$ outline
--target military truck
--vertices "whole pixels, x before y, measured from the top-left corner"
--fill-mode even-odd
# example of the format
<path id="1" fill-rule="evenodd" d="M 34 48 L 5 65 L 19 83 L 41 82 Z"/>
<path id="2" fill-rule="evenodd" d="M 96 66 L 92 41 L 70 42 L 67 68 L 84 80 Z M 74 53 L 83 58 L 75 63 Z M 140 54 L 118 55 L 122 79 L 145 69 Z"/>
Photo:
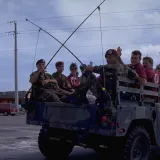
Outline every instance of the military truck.
<path id="1" fill-rule="evenodd" d="M 95 104 L 80 104 L 66 103 L 44 102 L 40 102 L 27 98 L 26 97 L 27 120 L 26 124 L 37 125 L 41 125 L 42 127 L 39 134 L 38 140 L 38 144 L 40 151 L 45 157 L 50 158 L 59 157 L 59 159 L 68 157 L 75 146 L 80 146 L 86 148 L 90 148 L 98 152 L 104 156 L 115 156 L 119 159 L 130 160 L 134 159 L 139 160 L 143 159 L 148 160 L 151 154 L 151 146 L 160 146 L 160 129 L 159 125 L 160 121 L 159 84 L 149 83 L 147 85 L 143 86 L 134 81 L 133 81 L 121 76 L 115 76 L 109 78 L 106 82 L 107 100 L 105 104 L 97 101 Z"/>

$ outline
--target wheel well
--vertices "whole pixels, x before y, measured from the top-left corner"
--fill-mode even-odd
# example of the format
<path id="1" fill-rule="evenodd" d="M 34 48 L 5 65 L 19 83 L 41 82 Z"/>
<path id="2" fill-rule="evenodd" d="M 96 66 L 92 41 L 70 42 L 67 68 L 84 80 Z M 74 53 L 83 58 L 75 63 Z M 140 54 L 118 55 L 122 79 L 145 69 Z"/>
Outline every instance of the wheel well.
<path id="1" fill-rule="evenodd" d="M 153 125 L 151 120 L 147 119 L 136 119 L 138 120 L 133 120 L 130 125 L 128 129 L 127 134 L 129 134 L 132 129 L 137 126 L 140 126 L 145 128 L 149 134 L 151 139 L 151 144 L 154 145 L 156 144 L 156 141 L 154 131 Z"/>

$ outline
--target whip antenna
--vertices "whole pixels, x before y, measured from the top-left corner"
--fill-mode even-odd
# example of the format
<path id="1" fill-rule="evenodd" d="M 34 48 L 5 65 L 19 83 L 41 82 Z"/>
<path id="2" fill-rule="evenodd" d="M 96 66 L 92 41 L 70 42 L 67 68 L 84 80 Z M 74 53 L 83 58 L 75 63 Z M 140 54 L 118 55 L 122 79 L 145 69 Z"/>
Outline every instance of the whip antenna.
<path id="1" fill-rule="evenodd" d="M 41 29 L 39 29 L 37 39 L 35 51 L 34 59 L 33 63 L 32 72 L 34 71 L 35 57 L 36 59 L 37 50 L 39 39 L 39 37 Z"/>
<path id="2" fill-rule="evenodd" d="M 105 73 L 104 60 L 104 53 L 103 44 L 103 40 L 102 27 L 102 23 L 100 10 L 100 6 L 98 7 L 99 13 L 100 26 L 101 40 L 101 47 L 102 51 L 101 49 L 102 53 L 102 57 L 103 67 L 103 72 L 104 78 L 103 76 L 104 80 L 104 87 L 103 85 L 104 89 L 106 88 L 105 85 Z"/>

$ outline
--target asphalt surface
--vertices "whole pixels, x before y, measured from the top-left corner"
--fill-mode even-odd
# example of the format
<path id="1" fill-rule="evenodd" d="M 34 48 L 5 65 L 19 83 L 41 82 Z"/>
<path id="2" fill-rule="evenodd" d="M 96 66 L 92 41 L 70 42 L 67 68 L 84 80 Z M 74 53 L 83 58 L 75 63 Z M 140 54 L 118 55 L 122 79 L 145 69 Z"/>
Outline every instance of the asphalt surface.
<path id="1" fill-rule="evenodd" d="M 41 154 L 37 146 L 37 138 L 40 128 L 41 127 L 26 125 L 25 122 L 25 116 L 13 116 L 15 117 L 9 116 L 0 116 L 0 160 L 46 160 Z M 97 153 L 96 153 L 92 150 L 79 147 L 75 147 L 72 153 L 69 157 L 68 160 L 97 160 L 100 158 Z M 151 159 L 152 160 L 160 160 L 160 155 L 156 157 Z"/>

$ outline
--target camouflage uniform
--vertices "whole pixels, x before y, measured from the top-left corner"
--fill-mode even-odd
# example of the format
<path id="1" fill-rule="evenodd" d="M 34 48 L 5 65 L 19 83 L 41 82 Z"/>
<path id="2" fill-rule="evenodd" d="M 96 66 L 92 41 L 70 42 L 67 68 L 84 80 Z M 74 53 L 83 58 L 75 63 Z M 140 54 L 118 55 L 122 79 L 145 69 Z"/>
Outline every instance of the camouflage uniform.
<path id="1" fill-rule="evenodd" d="M 52 79 L 52 76 L 48 73 L 44 73 L 40 74 L 40 75 L 38 79 L 32 86 L 32 97 L 30 98 L 40 101 L 48 101 L 59 102 L 60 100 L 56 93 L 56 92 L 58 89 L 58 88 L 57 84 L 51 83 L 45 84 L 47 85 L 42 85 L 42 81 L 45 80 Z M 37 71 L 35 72 L 33 72 L 30 76 L 30 77 L 34 75 Z"/>
<path id="2" fill-rule="evenodd" d="M 61 78 L 58 74 L 58 72 L 56 72 L 52 74 L 52 77 L 56 79 L 58 83 L 58 87 L 59 85 L 60 89 L 68 90 L 71 89 L 67 87 L 67 84 L 69 84 L 67 77 L 63 74 L 62 73 Z"/>
<path id="3" fill-rule="evenodd" d="M 96 73 L 100 74 L 101 76 L 103 80 L 104 76 L 111 76 L 109 75 L 122 76 L 127 77 L 131 79 L 134 79 L 136 77 L 136 73 L 126 65 L 122 64 L 106 64 L 108 65 L 94 66 L 93 68 L 93 72 Z"/>
<path id="4" fill-rule="evenodd" d="M 96 88 L 95 90 L 96 86 L 96 82 L 95 84 L 96 76 L 93 74 L 88 72 L 87 74 L 87 72 L 83 74 L 82 75 L 80 78 L 80 85 L 79 89 L 80 87 L 82 91 L 85 87 L 86 88 L 90 89 L 91 92 L 95 95 L 96 95 Z"/>
<path id="5" fill-rule="evenodd" d="M 137 75 L 136 74 L 134 71 L 127 66 L 123 64 L 109 64 L 105 65 L 97 66 L 93 67 L 93 72 L 99 74 L 100 74 L 102 80 L 100 82 L 103 87 L 104 85 L 104 79 L 105 81 L 105 86 L 107 91 L 112 95 L 113 99 L 112 98 L 113 102 L 115 100 L 114 98 L 116 94 L 116 87 L 115 89 L 116 85 L 117 79 L 116 77 L 118 76 L 122 76 L 127 77 L 131 79 L 135 79 Z M 106 99 L 102 94 L 98 94 L 98 98 L 102 100 L 103 102 L 107 100 L 104 99 Z M 100 87 L 97 87 L 97 91 L 98 93 L 102 93 Z"/>
<path id="6" fill-rule="evenodd" d="M 95 79 L 96 79 L 95 75 L 91 73 L 86 71 L 85 74 L 84 72 L 80 78 L 80 84 L 76 89 L 76 91 L 74 95 L 79 98 L 78 99 L 79 102 L 88 103 L 88 99 L 86 98 L 89 96 L 86 96 L 88 92 L 89 91 L 90 91 L 95 95 L 96 95 L 96 91 L 95 88 L 96 90 L 95 84 L 96 86 Z"/>

